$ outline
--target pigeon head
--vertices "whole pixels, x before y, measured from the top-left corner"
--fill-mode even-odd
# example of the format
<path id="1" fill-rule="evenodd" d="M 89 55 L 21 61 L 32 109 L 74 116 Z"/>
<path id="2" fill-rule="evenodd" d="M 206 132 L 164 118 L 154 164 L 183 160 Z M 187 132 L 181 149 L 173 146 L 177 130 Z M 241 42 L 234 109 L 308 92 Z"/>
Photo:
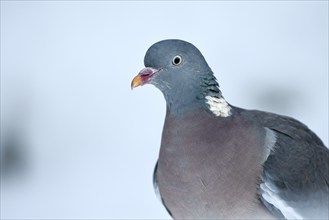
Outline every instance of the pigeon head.
<path id="1" fill-rule="evenodd" d="M 133 88 L 147 84 L 151 84 L 160 89 L 166 99 L 169 110 L 176 111 L 174 110 L 180 111 L 188 107 L 206 105 L 206 97 L 208 96 L 220 98 L 221 95 L 217 81 L 206 61 L 200 51 L 193 44 L 180 40 L 163 40 L 152 45 L 147 51 L 144 60 L 145 68 L 141 70 L 137 76 L 132 80 L 131 87 Z"/>

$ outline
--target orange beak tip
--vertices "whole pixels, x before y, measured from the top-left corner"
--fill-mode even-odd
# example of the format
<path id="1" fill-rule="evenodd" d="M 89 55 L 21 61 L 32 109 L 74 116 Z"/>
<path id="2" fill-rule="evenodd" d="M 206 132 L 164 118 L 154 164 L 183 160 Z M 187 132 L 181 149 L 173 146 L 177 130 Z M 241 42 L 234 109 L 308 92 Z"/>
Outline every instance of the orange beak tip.
<path id="1" fill-rule="evenodd" d="M 141 80 L 140 75 L 139 77 L 138 75 L 134 77 L 131 83 L 131 89 L 133 89 L 141 85 Z"/>

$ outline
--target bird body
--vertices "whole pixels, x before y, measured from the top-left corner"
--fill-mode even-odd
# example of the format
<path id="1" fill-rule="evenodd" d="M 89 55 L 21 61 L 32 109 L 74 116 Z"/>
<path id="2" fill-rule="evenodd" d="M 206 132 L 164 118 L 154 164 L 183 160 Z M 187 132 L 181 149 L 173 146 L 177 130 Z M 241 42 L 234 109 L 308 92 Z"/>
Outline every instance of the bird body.
<path id="1" fill-rule="evenodd" d="M 170 208 L 170 211 L 173 216 L 179 218 L 242 218 L 259 216 L 261 214 L 268 214 L 266 210 L 255 208 L 261 204 L 256 197 L 257 193 L 258 176 L 261 170 L 261 164 L 257 162 L 261 160 L 265 152 L 260 153 L 263 149 L 259 147 L 265 144 L 264 134 L 265 130 L 246 123 L 240 115 L 236 115 L 231 119 L 216 120 L 216 117 L 210 112 L 204 111 L 191 112 L 182 117 L 177 118 L 172 116 L 167 116 L 164 127 L 161 146 L 156 175 L 159 189 L 165 205 Z M 218 141 L 227 147 L 223 148 L 218 145 Z M 216 133 L 218 138 L 214 139 L 211 136 Z M 246 155 L 250 155 L 247 161 L 243 159 Z M 255 213 L 256 210 L 262 213 Z M 231 138 L 236 136 L 240 138 Z"/>
<path id="2" fill-rule="evenodd" d="M 179 40 L 165 40 L 155 44 L 147 51 L 144 61 L 146 67 L 133 80 L 132 87 L 149 83 L 154 85 L 162 91 L 166 100 L 167 108 L 159 156 L 154 175 L 154 183 L 159 192 L 161 199 L 171 216 L 176 219 L 185 218 L 190 219 L 199 218 L 246 219 L 244 218 L 265 219 L 285 218 L 290 219 L 317 218 L 328 219 L 329 175 L 329 151 L 318 137 L 304 125 L 296 120 L 291 118 L 270 113 L 252 110 L 246 110 L 232 106 L 223 98 L 216 79 L 201 53 L 190 43 Z"/>

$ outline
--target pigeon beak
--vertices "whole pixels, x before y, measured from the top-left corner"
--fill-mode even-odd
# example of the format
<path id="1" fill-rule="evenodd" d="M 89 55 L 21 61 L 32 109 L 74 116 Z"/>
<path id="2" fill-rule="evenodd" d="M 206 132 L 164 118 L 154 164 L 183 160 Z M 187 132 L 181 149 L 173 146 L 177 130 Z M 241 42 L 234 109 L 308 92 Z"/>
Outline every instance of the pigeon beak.
<path id="1" fill-rule="evenodd" d="M 134 77 L 131 83 L 131 89 L 133 89 L 141 85 L 142 84 L 141 79 L 139 75 L 138 75 Z"/>
<path id="2" fill-rule="evenodd" d="M 133 89 L 139 86 L 141 86 L 147 83 L 152 77 L 155 73 L 159 71 L 160 70 L 149 67 L 147 67 L 143 69 L 138 73 L 138 75 L 134 77 L 131 83 L 131 89 Z"/>

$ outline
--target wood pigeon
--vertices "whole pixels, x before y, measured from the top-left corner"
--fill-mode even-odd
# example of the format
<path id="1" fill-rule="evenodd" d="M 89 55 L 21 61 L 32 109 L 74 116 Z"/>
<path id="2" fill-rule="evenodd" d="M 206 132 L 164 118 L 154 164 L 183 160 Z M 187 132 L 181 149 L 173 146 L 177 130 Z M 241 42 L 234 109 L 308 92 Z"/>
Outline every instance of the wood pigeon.
<path id="1" fill-rule="evenodd" d="M 217 80 L 200 51 L 193 44 L 180 40 L 163 40 L 152 45 L 146 53 L 144 61 L 145 66 L 131 82 L 131 88 L 146 84 L 151 84 L 160 89 L 166 100 L 166 114 L 159 156 L 154 173 L 154 186 L 169 214 L 176 219 L 284 219 L 328 219 L 329 179 L 329 150 L 317 136 L 307 126 L 292 118 L 262 111 L 242 109 L 229 104 L 222 95 Z"/>

